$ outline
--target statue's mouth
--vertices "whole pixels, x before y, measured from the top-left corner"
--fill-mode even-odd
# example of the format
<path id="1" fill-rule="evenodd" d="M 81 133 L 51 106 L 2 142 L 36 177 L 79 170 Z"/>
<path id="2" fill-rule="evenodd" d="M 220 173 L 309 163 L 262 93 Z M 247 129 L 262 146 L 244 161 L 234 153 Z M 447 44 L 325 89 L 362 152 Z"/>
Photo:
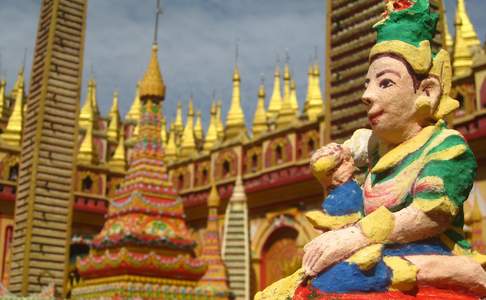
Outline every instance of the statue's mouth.
<path id="1" fill-rule="evenodd" d="M 379 118 L 384 112 L 383 110 L 379 110 L 379 111 L 371 113 L 368 113 L 368 119 L 371 125 L 373 126 L 377 124 Z"/>

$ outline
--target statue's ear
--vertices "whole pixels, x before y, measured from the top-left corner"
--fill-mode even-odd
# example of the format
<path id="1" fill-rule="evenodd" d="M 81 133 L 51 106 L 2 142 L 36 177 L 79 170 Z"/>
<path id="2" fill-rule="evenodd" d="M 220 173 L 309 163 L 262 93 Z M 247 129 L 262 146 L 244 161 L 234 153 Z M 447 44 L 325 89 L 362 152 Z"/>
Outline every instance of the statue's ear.
<path id="1" fill-rule="evenodd" d="M 432 113 L 437 108 L 442 92 L 441 86 L 439 81 L 435 76 L 430 76 L 423 80 L 422 80 L 417 92 L 422 100 L 418 101 L 425 101 L 429 102 L 425 105 L 430 107 Z M 419 107 L 423 105 L 418 104 Z"/>
<path id="2" fill-rule="evenodd" d="M 438 106 L 442 93 L 441 85 L 439 81 L 436 77 L 430 76 L 422 81 L 417 91 L 418 96 L 415 105 L 417 110 L 416 115 L 420 123 L 421 122 L 430 122 L 433 114 Z"/>

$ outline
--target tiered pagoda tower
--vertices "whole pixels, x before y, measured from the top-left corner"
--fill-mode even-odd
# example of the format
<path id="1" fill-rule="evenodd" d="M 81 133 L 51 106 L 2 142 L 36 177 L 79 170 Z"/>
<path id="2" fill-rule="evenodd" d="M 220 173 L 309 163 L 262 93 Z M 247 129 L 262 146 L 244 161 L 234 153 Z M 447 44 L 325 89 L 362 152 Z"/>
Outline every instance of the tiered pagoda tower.
<path id="1" fill-rule="evenodd" d="M 194 258 L 193 249 L 195 245 L 185 224 L 182 202 L 176 199 L 176 193 L 168 179 L 161 139 L 161 106 L 165 93 L 165 87 L 159 67 L 157 56 L 157 44 L 153 45 L 150 63 L 140 86 L 141 113 L 138 139 L 132 153 L 127 174 L 111 203 L 103 229 L 93 240 L 90 254 L 76 263 L 82 280 L 72 292 L 73 299 L 173 299 L 195 299 L 196 295 L 207 297 L 203 290 L 197 289 L 197 281 L 206 273 L 207 265 L 203 260 Z"/>

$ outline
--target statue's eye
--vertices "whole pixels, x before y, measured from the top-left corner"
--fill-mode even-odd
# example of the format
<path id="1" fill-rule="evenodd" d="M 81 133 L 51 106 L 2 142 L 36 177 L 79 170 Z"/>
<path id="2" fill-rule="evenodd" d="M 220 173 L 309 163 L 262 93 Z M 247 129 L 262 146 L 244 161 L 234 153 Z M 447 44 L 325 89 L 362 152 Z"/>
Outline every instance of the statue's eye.
<path id="1" fill-rule="evenodd" d="M 384 88 L 383 89 L 390 87 L 395 84 L 392 80 L 388 79 L 385 79 L 381 80 L 379 84 L 380 88 Z"/>

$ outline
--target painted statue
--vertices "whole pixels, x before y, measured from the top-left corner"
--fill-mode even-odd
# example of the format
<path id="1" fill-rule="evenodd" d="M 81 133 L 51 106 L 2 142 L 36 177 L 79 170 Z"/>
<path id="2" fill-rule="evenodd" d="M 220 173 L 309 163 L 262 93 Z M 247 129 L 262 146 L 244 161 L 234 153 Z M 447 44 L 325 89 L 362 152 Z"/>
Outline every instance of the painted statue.
<path id="1" fill-rule="evenodd" d="M 377 43 L 371 50 L 369 58 L 370 64 L 365 83 L 366 90 L 361 100 L 367 108 L 371 130 L 358 130 L 342 145 L 332 143 L 316 151 L 311 158 L 311 168 L 315 176 L 329 192 L 320 211 L 309 212 L 306 216 L 315 228 L 324 232 L 305 246 L 302 268 L 292 275 L 275 283 L 256 295 L 256 299 L 389 299 L 479 299 L 486 296 L 486 274 L 481 265 L 486 263 L 485 256 L 473 251 L 464 234 L 463 202 L 467 199 L 475 177 L 477 165 L 473 154 L 462 136 L 456 131 L 447 128 L 444 117 L 458 108 L 458 102 L 449 96 L 451 85 L 451 65 L 449 55 L 444 49 L 435 54 L 429 45 L 435 34 L 438 15 L 430 12 L 428 0 L 388 0 L 382 22 L 376 23 Z M 353 178 L 355 168 L 367 168 L 366 179 L 361 187 Z"/>

